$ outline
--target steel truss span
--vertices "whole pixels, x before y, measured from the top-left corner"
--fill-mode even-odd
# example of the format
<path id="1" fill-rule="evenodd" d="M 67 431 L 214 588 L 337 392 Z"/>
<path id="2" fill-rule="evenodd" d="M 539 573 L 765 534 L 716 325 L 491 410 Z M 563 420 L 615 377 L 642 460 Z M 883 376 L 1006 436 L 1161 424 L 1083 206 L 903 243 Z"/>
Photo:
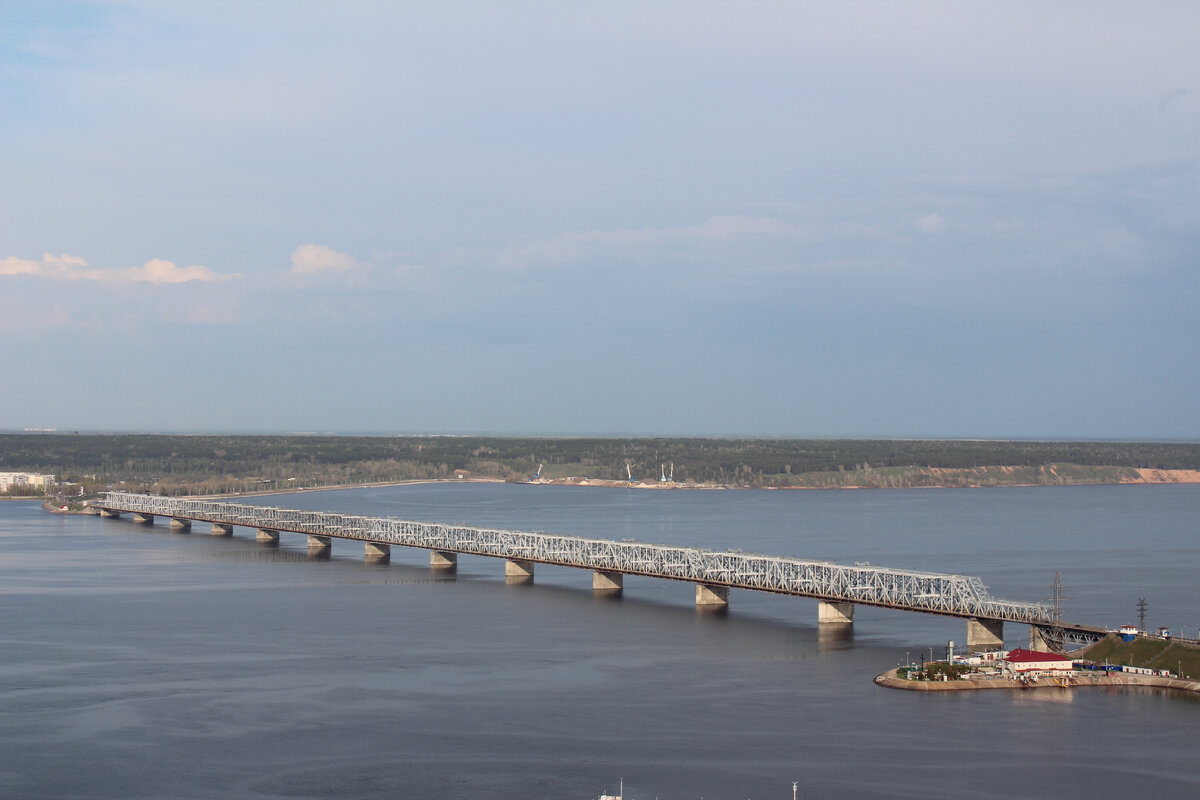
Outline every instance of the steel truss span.
<path id="1" fill-rule="evenodd" d="M 340 538 L 684 581 L 958 617 L 1045 624 L 1051 620 L 1051 608 L 1043 604 L 992 599 L 980 578 L 867 566 L 844 566 L 822 561 L 684 547 L 485 528 L 181 498 L 114 492 L 104 494 L 98 506 L 109 510 Z"/>

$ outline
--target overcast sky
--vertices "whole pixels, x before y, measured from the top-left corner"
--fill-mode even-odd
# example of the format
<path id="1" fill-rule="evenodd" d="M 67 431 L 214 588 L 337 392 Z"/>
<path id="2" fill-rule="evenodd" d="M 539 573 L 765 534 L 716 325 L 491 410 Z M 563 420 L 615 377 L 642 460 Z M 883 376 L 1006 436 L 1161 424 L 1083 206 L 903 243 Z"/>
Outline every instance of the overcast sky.
<path id="1" fill-rule="evenodd" d="M 223 2 L 3 3 L 0 14 L 0 429 L 201 430 L 1156 438 L 1200 438 L 1200 3 L 1008 2 L 983 3 L 369 3 Z"/>

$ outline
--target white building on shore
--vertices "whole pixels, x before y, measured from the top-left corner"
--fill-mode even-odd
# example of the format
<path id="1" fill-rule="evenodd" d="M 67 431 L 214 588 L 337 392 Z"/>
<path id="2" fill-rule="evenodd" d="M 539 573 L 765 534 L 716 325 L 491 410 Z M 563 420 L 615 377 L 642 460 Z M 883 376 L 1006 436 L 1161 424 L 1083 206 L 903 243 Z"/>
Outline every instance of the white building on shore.
<path id="1" fill-rule="evenodd" d="M 1052 653 L 1022 649 L 1016 649 L 1009 652 L 1000 663 L 1002 671 L 1011 675 L 1023 674 L 1046 675 L 1070 673 L 1074 666 L 1073 660 L 1068 657 Z"/>

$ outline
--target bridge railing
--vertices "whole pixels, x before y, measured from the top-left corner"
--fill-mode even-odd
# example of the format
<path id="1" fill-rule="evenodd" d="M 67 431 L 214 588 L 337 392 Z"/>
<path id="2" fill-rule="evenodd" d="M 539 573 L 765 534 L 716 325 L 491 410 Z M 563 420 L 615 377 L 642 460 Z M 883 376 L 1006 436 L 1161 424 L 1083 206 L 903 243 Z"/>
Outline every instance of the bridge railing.
<path id="1" fill-rule="evenodd" d="M 1051 619 L 1048 605 L 992 599 L 982 581 L 976 577 L 866 566 L 845 566 L 822 561 L 727 551 L 457 525 L 193 499 L 113 492 L 105 494 L 99 505 L 115 510 L 378 542 L 397 545 L 648 576 L 954 616 L 1043 624 Z"/>

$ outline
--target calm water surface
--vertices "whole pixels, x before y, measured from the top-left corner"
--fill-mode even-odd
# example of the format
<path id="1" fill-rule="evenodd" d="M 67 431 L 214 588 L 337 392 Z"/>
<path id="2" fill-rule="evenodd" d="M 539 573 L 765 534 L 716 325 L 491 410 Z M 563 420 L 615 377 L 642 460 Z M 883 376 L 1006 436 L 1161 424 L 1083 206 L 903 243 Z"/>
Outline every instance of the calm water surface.
<path id="1" fill-rule="evenodd" d="M 1200 701 L 1152 691 L 996 692 L 930 696 L 876 688 L 872 676 L 906 658 L 964 637 L 961 621 L 860 607 L 850 639 L 822 639 L 814 601 L 734 591 L 728 615 L 697 614 L 690 584 L 628 577 L 621 601 L 592 597 L 588 572 L 539 566 L 534 586 L 505 586 L 501 561 L 463 556 L 456 577 L 431 574 L 425 552 L 394 549 L 391 566 L 365 565 L 360 544 L 335 541 L 332 560 L 309 560 L 303 537 L 285 534 L 279 548 L 260 547 L 243 528 L 231 539 L 95 518 L 48 516 L 33 503 L 0 504 L 0 798 L 594 797 L 624 777 L 627 798 L 790 798 L 793 779 L 808 798 L 1063 797 L 1200 796 Z M 980 575 L 997 596 L 1019 600 L 1044 599 L 1056 569 L 1068 585 L 1068 619 L 1110 625 L 1134 621 L 1138 596 L 1149 600 L 1148 624 L 1196 630 L 1200 623 L 1200 486 L 1028 489 L 788 492 L 660 492 L 557 487 L 440 484 L 306 494 L 252 501 L 289 506 L 715 547 Z M 1025 627 L 1008 626 L 1010 645 L 1024 638 Z"/>

